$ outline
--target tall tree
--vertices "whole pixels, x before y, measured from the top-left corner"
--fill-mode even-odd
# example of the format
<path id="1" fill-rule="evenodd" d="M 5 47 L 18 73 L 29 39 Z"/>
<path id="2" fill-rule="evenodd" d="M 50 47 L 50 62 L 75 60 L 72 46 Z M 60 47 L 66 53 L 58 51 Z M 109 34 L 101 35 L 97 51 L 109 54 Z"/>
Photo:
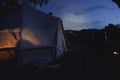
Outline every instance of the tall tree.
<path id="1" fill-rule="evenodd" d="M 5 17 L 8 13 L 13 11 L 15 9 L 21 6 L 22 3 L 26 3 L 36 5 L 40 5 L 40 7 L 44 5 L 45 4 L 47 4 L 49 0 L 0 0 L 0 20 Z"/>
<path id="2" fill-rule="evenodd" d="M 117 4 L 120 9 L 120 0 L 111 0 Z"/>

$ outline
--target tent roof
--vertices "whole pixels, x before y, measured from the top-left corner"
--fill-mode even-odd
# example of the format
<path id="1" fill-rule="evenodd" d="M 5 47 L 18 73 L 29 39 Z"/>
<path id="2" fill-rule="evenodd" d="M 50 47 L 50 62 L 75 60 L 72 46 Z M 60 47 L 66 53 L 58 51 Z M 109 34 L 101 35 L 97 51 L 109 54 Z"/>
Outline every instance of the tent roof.
<path id="1" fill-rule="evenodd" d="M 60 23 L 61 19 L 56 17 L 51 16 L 40 11 L 28 5 L 23 5 L 22 8 L 18 9 L 6 17 L 0 24 L 0 33 L 9 34 L 11 34 L 11 37 L 15 38 L 15 36 L 20 37 L 17 40 L 16 45 L 19 40 L 20 40 L 21 47 L 20 47 L 21 49 L 34 48 L 42 46 L 44 47 L 45 46 L 54 46 L 54 39 L 56 36 L 55 34 L 58 28 L 58 26 Z M 7 38 L 9 40 L 7 40 L 10 44 L 10 37 L 9 39 Z M 11 44 L 12 47 L 14 47 L 16 46 Z M 4 36 L 2 37 L 6 37 L 8 36 Z M 19 34 L 19 35 L 17 34 L 18 32 Z M 14 39 L 13 41 L 15 41 Z"/>

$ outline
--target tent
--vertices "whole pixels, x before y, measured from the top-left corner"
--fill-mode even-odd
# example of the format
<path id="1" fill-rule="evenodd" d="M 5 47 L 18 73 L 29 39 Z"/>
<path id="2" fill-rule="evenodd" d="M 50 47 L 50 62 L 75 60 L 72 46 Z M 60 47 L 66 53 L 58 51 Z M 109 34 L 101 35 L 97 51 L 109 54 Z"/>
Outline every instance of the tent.
<path id="1" fill-rule="evenodd" d="M 23 6 L 7 16 L 0 24 L 0 55 L 3 54 L 9 54 L 9 56 L 13 55 L 14 57 L 16 54 L 21 65 L 26 65 L 30 63 L 35 63 L 39 65 L 44 64 L 46 64 L 56 59 L 60 58 L 67 49 L 66 46 L 64 35 L 64 31 L 62 23 L 62 21 L 60 18 L 49 15 L 42 12 L 28 5 L 23 5 Z M 4 52 L 4 53 L 1 51 L 7 51 L 6 53 Z"/>

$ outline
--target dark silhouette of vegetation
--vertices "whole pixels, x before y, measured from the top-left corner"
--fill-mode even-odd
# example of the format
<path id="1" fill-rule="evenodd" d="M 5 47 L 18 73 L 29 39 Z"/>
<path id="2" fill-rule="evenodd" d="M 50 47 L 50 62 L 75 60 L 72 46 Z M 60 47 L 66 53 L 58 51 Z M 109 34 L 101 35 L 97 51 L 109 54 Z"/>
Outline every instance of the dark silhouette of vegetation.
<path id="1" fill-rule="evenodd" d="M 111 0 L 117 4 L 120 9 L 120 0 Z"/>
<path id="2" fill-rule="evenodd" d="M 40 7 L 44 5 L 45 4 L 47 4 L 49 0 L 0 0 L 0 21 L 2 19 L 8 14 L 18 8 L 24 3 L 34 5 L 35 6 L 36 5 L 40 5 Z"/>
<path id="3" fill-rule="evenodd" d="M 68 57 L 67 55 L 65 58 L 65 62 L 62 62 L 67 66 L 69 66 L 66 68 L 64 68 L 64 71 L 68 70 L 66 74 L 73 76 L 74 77 L 66 77 L 73 80 L 75 76 L 76 77 L 79 79 L 86 80 L 90 79 L 97 80 L 115 79 L 119 79 L 117 72 L 119 72 L 120 71 L 119 67 L 120 67 L 119 61 L 120 63 L 120 38 L 119 36 L 120 32 L 120 28 L 113 24 L 110 24 L 104 27 L 106 28 L 103 29 L 86 29 L 78 31 L 67 30 L 66 33 L 65 31 L 68 40 L 69 50 L 69 54 L 72 55 Z M 70 68 L 69 70 L 68 67 Z M 107 40 L 106 38 L 107 36 Z M 78 75 L 79 74 L 81 75 Z"/>

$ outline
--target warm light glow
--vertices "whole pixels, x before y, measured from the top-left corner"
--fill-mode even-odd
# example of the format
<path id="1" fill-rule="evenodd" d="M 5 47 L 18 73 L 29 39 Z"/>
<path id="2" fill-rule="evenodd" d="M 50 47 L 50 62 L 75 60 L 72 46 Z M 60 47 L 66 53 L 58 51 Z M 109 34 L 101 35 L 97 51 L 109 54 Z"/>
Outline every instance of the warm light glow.
<path id="1" fill-rule="evenodd" d="M 30 28 L 25 28 L 22 32 L 22 39 L 27 41 L 31 43 L 36 46 L 41 44 L 41 40 L 37 38 L 39 38 L 37 35 L 39 34 L 35 34 L 36 31 Z"/>
<path id="2" fill-rule="evenodd" d="M 116 52 L 113 52 L 113 54 L 118 55 L 120 53 Z"/>
<path id="3" fill-rule="evenodd" d="M 16 45 L 19 40 L 19 33 L 20 29 L 16 28 L 17 29 L 9 29 L 11 30 L 6 29 L 0 30 L 0 48 L 9 48 L 16 47 Z"/>
<path id="4" fill-rule="evenodd" d="M 17 44 L 20 38 L 19 34 L 20 30 L 19 28 L 14 28 L 16 29 L 6 29 L 0 30 L 0 49 L 5 48 L 11 48 L 16 47 Z M 14 57 L 15 57 L 15 51 L 13 50 L 7 50 L 3 51 L 0 51 L 0 60 L 5 60 L 3 59 L 7 60 L 5 59 L 10 59 Z"/>
<path id="5" fill-rule="evenodd" d="M 11 50 L 12 51 L 0 51 L 0 60 L 9 59 L 15 57 L 15 51 Z"/>

